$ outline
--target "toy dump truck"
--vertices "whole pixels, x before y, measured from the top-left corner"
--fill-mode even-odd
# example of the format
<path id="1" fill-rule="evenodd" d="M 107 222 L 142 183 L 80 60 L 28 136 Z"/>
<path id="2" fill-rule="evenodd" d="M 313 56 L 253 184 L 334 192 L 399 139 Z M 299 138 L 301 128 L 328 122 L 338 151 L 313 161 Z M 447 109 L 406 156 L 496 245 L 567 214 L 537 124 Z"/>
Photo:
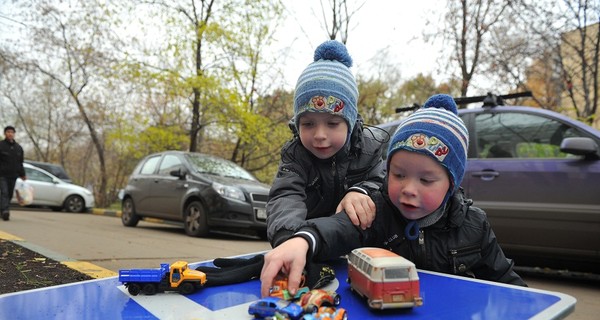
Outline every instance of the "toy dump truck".
<path id="1" fill-rule="evenodd" d="M 189 294 L 193 293 L 202 287 L 206 281 L 206 275 L 202 272 L 189 268 L 187 262 L 183 261 L 177 261 L 172 264 L 163 263 L 159 269 L 121 269 L 119 272 L 119 281 L 124 284 L 130 294 L 134 296 L 141 292 L 147 295 L 152 295 L 159 292 L 170 291 L 177 291 L 183 294 Z"/>

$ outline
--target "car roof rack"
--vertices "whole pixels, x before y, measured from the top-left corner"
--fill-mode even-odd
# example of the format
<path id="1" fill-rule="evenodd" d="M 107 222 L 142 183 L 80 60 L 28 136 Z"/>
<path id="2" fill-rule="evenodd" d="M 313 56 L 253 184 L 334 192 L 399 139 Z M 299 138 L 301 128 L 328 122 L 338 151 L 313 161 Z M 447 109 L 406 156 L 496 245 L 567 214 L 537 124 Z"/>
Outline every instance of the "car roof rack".
<path id="1" fill-rule="evenodd" d="M 479 102 L 483 102 L 483 107 L 490 107 L 503 106 L 506 99 L 512 99 L 526 97 L 531 97 L 533 96 L 531 91 L 526 91 L 517 93 L 502 95 L 495 95 L 489 92 L 485 95 L 481 96 L 463 97 L 455 97 L 454 100 L 457 105 L 464 105 Z M 422 106 L 415 102 L 412 106 L 406 107 L 399 107 L 394 110 L 398 113 L 416 110 Z"/>
<path id="2" fill-rule="evenodd" d="M 502 95 L 495 95 L 490 92 L 483 96 L 464 97 L 460 97 L 454 98 L 455 102 L 459 105 L 464 105 L 479 102 L 483 102 L 483 107 L 493 107 L 500 106 L 504 105 L 504 100 L 508 99 L 512 99 L 526 97 L 531 97 L 533 96 L 531 91 L 526 91 L 517 93 Z"/>

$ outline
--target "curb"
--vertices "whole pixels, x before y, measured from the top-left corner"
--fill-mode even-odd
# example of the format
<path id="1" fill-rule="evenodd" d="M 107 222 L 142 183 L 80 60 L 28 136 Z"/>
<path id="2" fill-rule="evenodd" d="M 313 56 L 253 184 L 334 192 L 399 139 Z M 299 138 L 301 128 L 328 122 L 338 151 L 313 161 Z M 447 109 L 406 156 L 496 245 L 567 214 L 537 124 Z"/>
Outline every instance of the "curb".
<path id="1" fill-rule="evenodd" d="M 6 240 L 35 252 L 50 259 L 57 261 L 62 264 L 81 273 L 85 274 L 93 278 L 103 278 L 117 276 L 118 273 L 101 267 L 85 261 L 79 261 L 45 248 L 28 242 L 21 238 L 5 232 L 0 231 L 0 239 Z"/>

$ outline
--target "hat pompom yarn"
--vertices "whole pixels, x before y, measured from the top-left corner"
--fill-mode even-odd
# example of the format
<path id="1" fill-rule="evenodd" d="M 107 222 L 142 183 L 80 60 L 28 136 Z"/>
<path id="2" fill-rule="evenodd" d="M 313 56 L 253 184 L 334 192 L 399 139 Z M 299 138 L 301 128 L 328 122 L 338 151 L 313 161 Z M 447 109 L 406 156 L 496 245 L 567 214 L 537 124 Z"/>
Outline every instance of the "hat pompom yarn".
<path id="1" fill-rule="evenodd" d="M 349 68 L 351 67 L 353 62 L 347 50 L 346 46 L 342 43 L 338 41 L 334 40 L 330 40 L 323 43 L 316 48 L 314 55 L 314 61 L 325 60 L 334 60 L 339 62 L 345 65 Z"/>
<path id="2" fill-rule="evenodd" d="M 432 96 L 424 103 L 422 107 L 423 109 L 428 108 L 435 108 L 444 109 L 449 111 L 456 115 L 458 114 L 457 106 L 452 96 L 445 94 L 437 94 Z"/>

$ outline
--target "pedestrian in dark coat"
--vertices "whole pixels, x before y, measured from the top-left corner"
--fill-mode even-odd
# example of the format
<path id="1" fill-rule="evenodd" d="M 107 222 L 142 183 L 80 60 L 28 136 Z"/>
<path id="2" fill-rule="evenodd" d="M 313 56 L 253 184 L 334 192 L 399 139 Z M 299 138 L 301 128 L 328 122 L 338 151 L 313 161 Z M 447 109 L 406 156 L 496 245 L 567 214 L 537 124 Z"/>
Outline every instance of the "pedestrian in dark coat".
<path id="1" fill-rule="evenodd" d="M 23 165 L 24 153 L 22 148 L 14 139 L 16 131 L 13 126 L 7 126 L 4 129 L 5 140 L 0 141 L 0 215 L 4 221 L 8 221 L 10 216 L 9 206 L 14 190 L 17 178 L 21 176 L 22 180 L 27 180 Z"/>

